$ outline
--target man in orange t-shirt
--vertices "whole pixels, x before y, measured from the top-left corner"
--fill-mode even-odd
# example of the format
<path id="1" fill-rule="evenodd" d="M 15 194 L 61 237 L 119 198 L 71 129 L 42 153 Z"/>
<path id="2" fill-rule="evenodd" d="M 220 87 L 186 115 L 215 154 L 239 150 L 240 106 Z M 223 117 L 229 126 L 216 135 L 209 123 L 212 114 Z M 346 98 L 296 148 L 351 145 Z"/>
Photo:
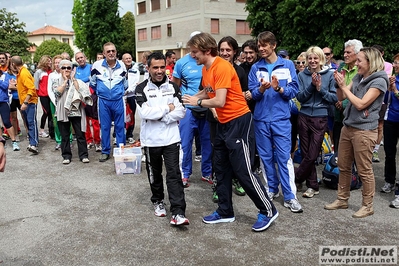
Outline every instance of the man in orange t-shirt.
<path id="1" fill-rule="evenodd" d="M 219 197 L 218 209 L 210 215 L 203 217 L 203 222 L 209 224 L 227 222 L 231 222 L 235 220 L 232 202 L 232 177 L 234 172 L 243 188 L 259 210 L 258 221 L 251 227 L 255 231 L 262 231 L 267 229 L 278 216 L 277 210 L 268 197 L 266 191 L 259 178 L 252 170 L 255 148 L 254 134 L 252 116 L 242 92 L 238 76 L 232 65 L 227 61 L 217 56 L 217 44 L 214 38 L 208 33 L 201 33 L 192 37 L 187 44 L 190 49 L 190 53 L 199 65 L 203 63 L 202 75 L 202 85 L 204 89 L 193 96 L 183 95 L 183 103 L 188 105 L 212 108 L 216 109 L 215 119 L 219 121 L 214 142 L 214 167 L 217 183 L 216 191 Z"/>

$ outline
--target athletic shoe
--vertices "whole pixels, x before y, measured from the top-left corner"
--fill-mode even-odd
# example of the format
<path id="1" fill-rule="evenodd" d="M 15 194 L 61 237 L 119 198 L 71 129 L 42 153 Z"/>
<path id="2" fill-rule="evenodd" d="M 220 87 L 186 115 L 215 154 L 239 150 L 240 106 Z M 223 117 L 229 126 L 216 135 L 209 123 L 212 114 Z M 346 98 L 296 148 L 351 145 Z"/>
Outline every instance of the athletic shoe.
<path id="1" fill-rule="evenodd" d="M 233 191 L 236 195 L 241 196 L 245 196 L 246 194 L 245 190 L 242 187 L 239 182 L 239 181 L 234 178 L 233 181 Z"/>
<path id="2" fill-rule="evenodd" d="M 209 176 L 203 176 L 202 175 L 201 180 L 210 183 L 208 184 L 213 184 L 212 176 L 211 175 Z"/>
<path id="3" fill-rule="evenodd" d="M 188 182 L 190 180 L 187 178 L 182 178 L 182 180 L 184 188 L 188 188 L 190 186 Z"/>
<path id="4" fill-rule="evenodd" d="M 17 142 L 15 141 L 12 142 L 13 151 L 20 151 L 20 147 L 19 147 Z"/>
<path id="5" fill-rule="evenodd" d="M 214 203 L 218 203 L 218 196 L 216 191 L 214 191 L 212 196 L 212 200 Z"/>
<path id="6" fill-rule="evenodd" d="M 389 193 L 393 191 L 395 187 L 395 184 L 392 184 L 385 182 L 384 186 L 382 187 L 380 192 L 385 193 Z"/>
<path id="7" fill-rule="evenodd" d="M 89 143 L 88 142 L 87 147 L 88 150 L 92 148 L 94 145 L 93 143 Z"/>
<path id="8" fill-rule="evenodd" d="M 257 222 L 252 226 L 252 230 L 258 232 L 266 230 L 277 217 L 278 217 L 279 214 L 276 209 L 272 217 L 267 217 L 266 215 L 259 213 Z"/>
<path id="9" fill-rule="evenodd" d="M 8 134 L 4 133 L 3 132 L 2 137 L 6 140 L 10 139 L 10 136 Z"/>
<path id="10" fill-rule="evenodd" d="M 202 159 L 202 155 L 196 155 L 195 157 L 195 161 L 200 162 Z"/>
<path id="11" fill-rule="evenodd" d="M 95 144 L 95 151 L 97 152 L 101 152 L 102 151 L 102 147 L 101 144 Z"/>
<path id="12" fill-rule="evenodd" d="M 55 147 L 55 150 L 59 150 L 61 148 L 61 144 L 57 143 Z"/>
<path id="13" fill-rule="evenodd" d="M 90 162 L 89 158 L 83 158 L 81 161 L 84 163 L 89 163 Z"/>
<path id="14" fill-rule="evenodd" d="M 189 225 L 189 221 L 185 216 L 181 214 L 176 214 L 178 215 L 172 215 L 171 219 L 170 224 L 175 225 Z"/>
<path id="15" fill-rule="evenodd" d="M 319 191 L 315 191 L 314 189 L 310 188 L 309 188 L 303 193 L 303 197 L 307 198 L 311 198 L 315 196 L 313 195 L 318 195 L 319 193 Z"/>
<path id="16" fill-rule="evenodd" d="M 267 192 L 268 196 L 271 201 L 273 201 L 273 199 L 279 197 L 279 192 L 276 193 L 272 192 Z"/>
<path id="17" fill-rule="evenodd" d="M 113 140 L 113 145 L 116 146 L 117 146 L 117 141 L 115 137 Z"/>
<path id="18" fill-rule="evenodd" d="M 50 135 L 43 131 L 39 133 L 39 137 L 46 138 L 50 137 L 48 136 Z"/>
<path id="19" fill-rule="evenodd" d="M 28 148 L 29 151 L 36 155 L 37 153 L 38 155 L 38 148 L 36 146 L 30 145 Z"/>
<path id="20" fill-rule="evenodd" d="M 216 211 L 211 214 L 207 216 L 203 217 L 203 222 L 209 224 L 224 223 L 231 222 L 235 221 L 235 217 L 234 216 L 226 217 L 221 217 Z"/>
<path id="21" fill-rule="evenodd" d="M 131 136 L 129 139 L 128 137 L 128 142 L 129 144 L 133 144 L 135 141 Z"/>
<path id="22" fill-rule="evenodd" d="M 297 199 L 292 199 L 284 202 L 284 207 L 288 208 L 292 211 L 290 212 L 299 213 L 303 212 L 303 210 L 300 204 Z"/>
<path id="23" fill-rule="evenodd" d="M 399 195 L 395 195 L 395 199 L 391 202 L 389 206 L 392 208 L 396 208 L 399 209 Z"/>
<path id="24" fill-rule="evenodd" d="M 153 204 L 154 210 L 154 214 L 159 217 L 165 217 L 166 215 L 166 211 L 163 201 L 159 201 L 161 202 L 154 202 Z"/>
<path id="25" fill-rule="evenodd" d="M 71 162 L 70 159 L 64 159 L 62 163 L 65 165 L 69 164 Z"/>
<path id="26" fill-rule="evenodd" d="M 372 162 L 380 162 L 379 156 L 377 151 L 373 151 L 372 160 Z"/>
<path id="27" fill-rule="evenodd" d="M 107 154 L 102 153 L 99 159 L 99 162 L 103 162 L 107 161 L 110 157 L 110 156 L 111 155 Z"/>

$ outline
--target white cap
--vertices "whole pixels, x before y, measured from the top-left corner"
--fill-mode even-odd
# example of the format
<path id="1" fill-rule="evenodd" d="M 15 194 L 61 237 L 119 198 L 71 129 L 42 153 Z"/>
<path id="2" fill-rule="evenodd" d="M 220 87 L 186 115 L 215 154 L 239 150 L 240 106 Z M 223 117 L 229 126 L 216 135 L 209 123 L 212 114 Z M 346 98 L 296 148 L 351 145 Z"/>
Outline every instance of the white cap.
<path id="1" fill-rule="evenodd" d="M 201 33 L 200 31 L 195 31 L 190 34 L 190 39 L 194 36 Z"/>

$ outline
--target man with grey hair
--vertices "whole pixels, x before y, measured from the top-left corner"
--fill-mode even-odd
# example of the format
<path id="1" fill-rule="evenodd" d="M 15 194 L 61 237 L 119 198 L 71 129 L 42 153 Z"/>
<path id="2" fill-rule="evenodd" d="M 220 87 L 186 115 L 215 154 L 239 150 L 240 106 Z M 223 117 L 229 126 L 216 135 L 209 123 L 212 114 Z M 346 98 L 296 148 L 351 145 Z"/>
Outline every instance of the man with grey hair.
<path id="1" fill-rule="evenodd" d="M 340 64 L 337 70 L 339 72 L 344 76 L 345 82 L 346 85 L 350 84 L 353 78 L 357 73 L 357 67 L 355 63 L 357 59 L 357 55 L 363 47 L 362 42 L 356 39 L 352 39 L 345 42 L 344 47 L 344 62 Z M 342 122 L 343 118 L 343 112 L 349 100 L 346 99 L 342 101 L 338 101 L 335 105 L 336 109 L 335 110 L 334 118 L 333 135 L 334 150 L 338 152 L 339 140 L 340 136 L 342 127 L 343 126 Z"/>

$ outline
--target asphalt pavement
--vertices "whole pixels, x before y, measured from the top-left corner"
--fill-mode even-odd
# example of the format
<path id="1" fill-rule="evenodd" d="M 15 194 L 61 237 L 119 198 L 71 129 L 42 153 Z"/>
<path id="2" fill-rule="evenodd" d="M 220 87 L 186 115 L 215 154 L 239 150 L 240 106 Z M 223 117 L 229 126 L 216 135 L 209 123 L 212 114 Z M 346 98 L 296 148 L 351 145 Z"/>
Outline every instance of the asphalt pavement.
<path id="1" fill-rule="evenodd" d="M 389 204 L 394 194 L 381 194 L 378 189 L 383 185 L 384 149 L 380 148 L 381 162 L 373 164 L 376 182 L 376 191 L 374 203 L 374 215 L 361 219 L 354 219 L 351 215 L 361 207 L 361 190 L 352 191 L 348 210 L 324 211 L 323 206 L 336 198 L 336 192 L 321 185 L 320 194 L 311 199 L 302 198 L 299 192 L 298 197 L 304 209 L 303 213 L 293 213 L 283 206 L 282 196 L 274 200 L 280 215 L 271 227 L 263 232 L 253 232 L 251 228 L 257 217 L 257 209 L 248 197 L 233 196 L 236 221 L 232 223 L 207 225 L 202 222 L 202 217 L 213 212 L 218 205 L 211 201 L 212 192 L 211 185 L 200 180 L 200 162 L 193 162 L 193 174 L 190 180 L 191 186 L 185 190 L 187 205 L 186 215 L 191 223 L 187 226 L 175 227 L 169 224 L 170 213 L 164 218 L 155 217 L 150 199 L 151 195 L 144 164 L 140 175 L 116 175 L 113 158 L 101 164 L 98 160 L 100 154 L 91 149 L 89 153 L 90 163 L 84 164 L 78 160 L 76 140 L 74 144 L 72 162 L 68 165 L 63 165 L 60 151 L 54 150 L 55 142 L 49 138 L 40 139 L 39 154 L 33 155 L 25 149 L 28 144 L 24 130 L 20 141 L 21 151 L 13 152 L 9 141 L 6 149 L 7 163 L 5 172 L 0 174 L 0 265 L 183 265 L 319 265 L 319 246 L 350 246 L 399 245 L 398 227 L 399 209 L 390 209 Z M 138 138 L 139 126 L 137 122 L 134 138 Z M 323 166 L 318 166 L 319 177 Z M 171 207 L 166 196 L 167 208 Z"/>

